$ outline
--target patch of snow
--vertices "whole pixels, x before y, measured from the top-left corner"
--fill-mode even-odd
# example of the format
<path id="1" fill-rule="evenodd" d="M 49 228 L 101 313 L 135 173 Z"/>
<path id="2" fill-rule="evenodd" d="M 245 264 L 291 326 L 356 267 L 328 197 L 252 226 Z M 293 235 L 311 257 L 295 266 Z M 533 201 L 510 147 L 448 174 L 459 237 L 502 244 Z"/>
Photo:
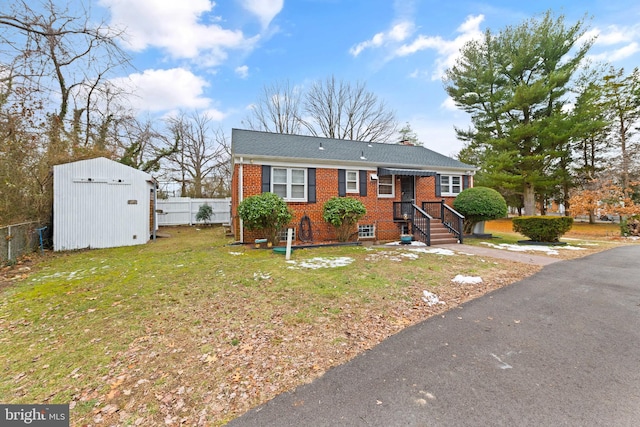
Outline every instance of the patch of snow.
<path id="1" fill-rule="evenodd" d="M 267 280 L 271 278 L 271 276 L 267 273 L 263 273 L 260 271 L 257 272 L 253 274 L 254 280 L 258 281 L 259 280 Z"/>
<path id="2" fill-rule="evenodd" d="M 483 244 L 493 248 L 519 252 L 535 251 L 544 252 L 548 255 L 559 255 L 558 249 L 575 250 L 584 250 L 586 249 L 574 246 L 567 245 L 563 246 L 555 246 L 553 247 L 541 245 L 524 245 L 508 244 L 504 243 L 500 244 L 494 244 L 487 242 L 480 242 Z"/>
<path id="3" fill-rule="evenodd" d="M 355 259 L 348 257 L 316 257 L 307 260 L 297 261 L 288 261 L 288 264 L 293 264 L 287 268 L 292 269 L 305 268 L 309 269 L 330 268 L 342 267 L 346 266 L 352 263 Z"/>
<path id="4" fill-rule="evenodd" d="M 395 242 L 391 242 L 386 244 L 385 246 L 404 246 L 408 247 L 415 246 L 427 246 L 425 243 L 417 241 L 411 241 L 410 243 L 406 244 L 399 241 Z"/>
<path id="5" fill-rule="evenodd" d="M 428 254 L 435 254 L 449 256 L 453 256 L 457 254 L 453 251 L 448 249 L 435 248 L 429 249 L 419 248 L 415 248 L 417 249 L 409 249 L 410 251 Z"/>
<path id="6" fill-rule="evenodd" d="M 446 304 L 444 301 L 440 301 L 438 296 L 424 289 L 423 293 L 422 300 L 430 307 L 434 305 L 439 304 L 443 305 Z"/>
<path id="7" fill-rule="evenodd" d="M 479 284 L 483 282 L 482 278 L 477 276 L 470 276 L 456 275 L 452 280 L 452 282 L 460 284 Z"/>
<path id="8" fill-rule="evenodd" d="M 401 256 L 407 258 L 414 259 L 418 259 L 419 257 L 420 256 L 414 253 L 402 253 Z"/>
<path id="9" fill-rule="evenodd" d="M 235 256 L 241 256 L 245 254 L 242 252 L 229 252 L 230 255 Z"/>

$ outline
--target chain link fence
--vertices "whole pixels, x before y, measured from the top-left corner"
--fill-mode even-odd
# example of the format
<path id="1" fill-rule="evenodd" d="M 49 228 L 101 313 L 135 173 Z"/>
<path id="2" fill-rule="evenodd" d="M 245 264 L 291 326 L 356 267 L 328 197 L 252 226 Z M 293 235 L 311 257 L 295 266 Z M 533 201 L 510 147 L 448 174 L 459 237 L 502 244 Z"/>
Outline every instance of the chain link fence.
<path id="1" fill-rule="evenodd" d="M 48 237 L 47 228 L 36 222 L 27 222 L 23 223 L 0 227 L 0 265 L 4 265 L 13 263 L 21 256 L 47 246 Z"/>

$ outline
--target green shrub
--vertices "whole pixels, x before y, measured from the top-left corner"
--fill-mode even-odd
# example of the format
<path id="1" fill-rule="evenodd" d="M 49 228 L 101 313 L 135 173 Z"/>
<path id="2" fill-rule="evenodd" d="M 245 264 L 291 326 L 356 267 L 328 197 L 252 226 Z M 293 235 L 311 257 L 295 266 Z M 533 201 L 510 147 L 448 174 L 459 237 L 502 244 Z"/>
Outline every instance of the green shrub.
<path id="1" fill-rule="evenodd" d="M 464 234 L 471 234 L 475 225 L 480 222 L 504 217 L 507 213 L 507 205 L 505 200 L 501 194 L 493 189 L 485 187 L 474 187 L 463 190 L 456 198 L 453 203 L 454 209 L 464 216 Z"/>
<path id="2" fill-rule="evenodd" d="M 202 204 L 204 205 L 200 205 L 198 212 L 196 214 L 196 218 L 195 216 L 196 221 L 200 221 L 208 223 L 210 221 L 213 214 L 213 210 L 211 206 L 206 204 Z"/>
<path id="3" fill-rule="evenodd" d="M 559 241 L 560 236 L 570 230 L 573 224 L 573 218 L 569 217 L 543 216 L 525 216 L 513 218 L 513 230 L 528 237 L 533 241 L 554 243 Z"/>
<path id="4" fill-rule="evenodd" d="M 281 197 L 273 193 L 268 192 L 253 196 L 247 198 L 240 203 L 238 207 L 238 214 L 243 221 L 245 227 L 250 230 L 265 230 L 267 240 L 275 245 L 279 243 L 278 234 L 281 229 L 290 222 L 293 216 L 286 203 Z"/>
<path id="5" fill-rule="evenodd" d="M 356 199 L 347 197 L 333 197 L 326 202 L 323 207 L 323 219 L 332 225 L 336 228 L 337 237 L 339 241 L 344 242 L 348 241 L 354 227 L 357 223 L 366 213 L 366 209 L 363 203 Z"/>
<path id="6" fill-rule="evenodd" d="M 621 236 L 625 237 L 632 236 L 636 236 L 640 235 L 640 215 L 635 215 L 628 218 L 623 218 L 620 223 Z"/>

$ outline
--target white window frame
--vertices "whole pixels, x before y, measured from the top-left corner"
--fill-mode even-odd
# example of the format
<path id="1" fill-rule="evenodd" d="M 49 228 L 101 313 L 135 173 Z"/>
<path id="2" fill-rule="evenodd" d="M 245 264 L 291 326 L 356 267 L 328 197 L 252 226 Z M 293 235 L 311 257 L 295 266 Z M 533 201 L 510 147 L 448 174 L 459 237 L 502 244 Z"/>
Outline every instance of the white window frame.
<path id="1" fill-rule="evenodd" d="M 444 196 L 457 196 L 463 189 L 463 179 L 462 175 L 440 175 L 440 179 L 441 193 Z M 453 182 L 456 177 L 458 181 L 458 184 L 454 184 Z M 447 179 L 447 183 L 442 182 L 445 177 Z M 458 192 L 454 191 L 454 187 L 458 187 Z"/>
<path id="2" fill-rule="evenodd" d="M 373 224 L 361 224 L 363 225 L 358 225 L 358 237 L 362 239 L 367 238 L 375 238 L 375 225 Z"/>
<path id="3" fill-rule="evenodd" d="M 345 175 L 345 184 L 347 193 L 359 193 L 359 171 L 355 170 L 346 170 Z M 350 174 L 352 178 L 350 180 Z M 351 183 L 351 188 L 349 187 Z"/>
<path id="4" fill-rule="evenodd" d="M 278 231 L 278 237 L 280 242 L 285 242 L 287 241 L 288 233 L 288 228 L 292 228 L 293 232 L 292 233 L 292 242 L 296 241 L 296 229 L 295 227 L 285 227 Z"/>
<path id="5" fill-rule="evenodd" d="M 274 185 L 286 185 L 286 196 L 282 197 L 285 201 L 300 202 L 306 202 L 308 197 L 308 178 L 307 169 L 303 168 L 274 167 L 271 168 L 271 184 L 270 191 L 276 194 L 274 190 Z M 296 198 L 292 197 L 292 189 L 293 185 L 292 179 L 293 171 L 303 171 L 304 183 L 302 184 L 304 187 L 303 198 Z M 276 170 L 286 170 L 286 182 L 274 182 L 274 176 Z M 294 185 L 302 185 L 297 183 Z"/>
<path id="6" fill-rule="evenodd" d="M 395 196 L 395 176 L 391 174 L 391 183 L 389 184 L 382 184 L 386 186 L 391 186 L 391 194 L 382 194 L 380 193 L 380 189 L 382 178 L 386 178 L 386 176 L 380 176 L 378 177 L 377 186 L 377 194 L 379 198 L 394 198 Z"/>

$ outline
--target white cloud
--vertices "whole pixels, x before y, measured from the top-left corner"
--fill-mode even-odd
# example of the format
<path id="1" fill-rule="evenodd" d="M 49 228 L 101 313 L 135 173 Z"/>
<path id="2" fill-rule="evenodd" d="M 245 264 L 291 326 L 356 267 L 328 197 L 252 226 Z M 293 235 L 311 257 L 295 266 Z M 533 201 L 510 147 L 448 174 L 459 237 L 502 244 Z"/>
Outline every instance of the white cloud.
<path id="1" fill-rule="evenodd" d="M 218 110 L 214 108 L 210 108 L 201 112 L 202 115 L 210 118 L 212 121 L 219 122 L 223 121 L 227 116 L 227 114 Z"/>
<path id="2" fill-rule="evenodd" d="M 248 77 L 248 73 L 249 69 L 247 65 L 243 65 L 235 68 L 235 72 L 240 78 L 245 79 Z"/>
<path id="3" fill-rule="evenodd" d="M 423 50 L 432 49 L 436 51 L 438 55 L 436 62 L 436 68 L 432 75 L 432 80 L 437 80 L 442 77 L 446 69 L 454 65 L 460 53 L 460 49 L 469 41 L 482 38 L 483 34 L 480 28 L 480 24 L 484 21 L 484 15 L 479 15 L 475 16 L 468 16 L 466 20 L 457 28 L 457 32 L 461 34 L 452 40 L 446 40 L 439 36 L 432 36 L 420 35 L 410 43 L 400 46 L 395 53 L 398 56 L 406 56 L 411 55 Z"/>
<path id="4" fill-rule="evenodd" d="M 414 31 L 414 24 L 409 21 L 403 21 L 396 24 L 390 29 L 388 31 L 375 34 L 371 39 L 361 42 L 351 48 L 349 51 L 353 56 L 357 56 L 365 50 L 365 49 L 381 47 L 389 43 L 400 43 L 407 39 Z"/>
<path id="5" fill-rule="evenodd" d="M 100 4 L 111 9 L 111 24 L 125 29 L 129 46 L 133 51 L 141 51 L 149 47 L 164 49 L 174 58 L 201 59 L 207 65 L 214 66 L 226 59 L 228 49 L 250 48 L 257 41 L 259 37 L 246 38 L 241 31 L 226 29 L 217 24 L 202 22 L 204 18 L 217 23 L 217 19 L 207 17 L 213 10 L 215 3 L 208 0 L 169 1 L 146 0 L 100 0 Z"/>
<path id="6" fill-rule="evenodd" d="M 596 28 L 587 32 L 582 38 L 589 38 L 596 37 L 594 45 L 600 45 L 609 46 L 634 41 L 640 37 L 640 25 L 636 25 L 628 27 L 620 27 L 616 25 L 610 25 L 604 29 Z"/>
<path id="7" fill-rule="evenodd" d="M 111 79 L 112 84 L 125 90 L 130 91 L 133 95 L 130 99 L 133 108 L 142 111 L 163 111 L 184 108 L 192 108 L 197 109 L 209 107 L 211 102 L 209 98 L 203 96 L 204 89 L 208 84 L 205 80 L 182 68 L 176 68 L 165 70 L 146 70 L 142 73 L 135 73 L 126 78 Z"/>
<path id="8" fill-rule="evenodd" d="M 277 14 L 282 10 L 284 4 L 284 0 L 242 0 L 241 3 L 244 8 L 258 17 L 263 27 L 266 28 Z"/>
<path id="9" fill-rule="evenodd" d="M 444 110 L 453 111 L 460 111 L 460 109 L 456 106 L 455 102 L 452 97 L 448 96 L 447 97 L 442 103 L 441 106 Z"/>
<path id="10" fill-rule="evenodd" d="M 612 62 L 621 61 L 625 59 L 629 58 L 639 52 L 640 52 L 640 46 L 637 42 L 632 42 L 620 48 L 603 52 L 596 54 L 588 56 L 590 60 L 597 61 L 608 62 Z"/>

